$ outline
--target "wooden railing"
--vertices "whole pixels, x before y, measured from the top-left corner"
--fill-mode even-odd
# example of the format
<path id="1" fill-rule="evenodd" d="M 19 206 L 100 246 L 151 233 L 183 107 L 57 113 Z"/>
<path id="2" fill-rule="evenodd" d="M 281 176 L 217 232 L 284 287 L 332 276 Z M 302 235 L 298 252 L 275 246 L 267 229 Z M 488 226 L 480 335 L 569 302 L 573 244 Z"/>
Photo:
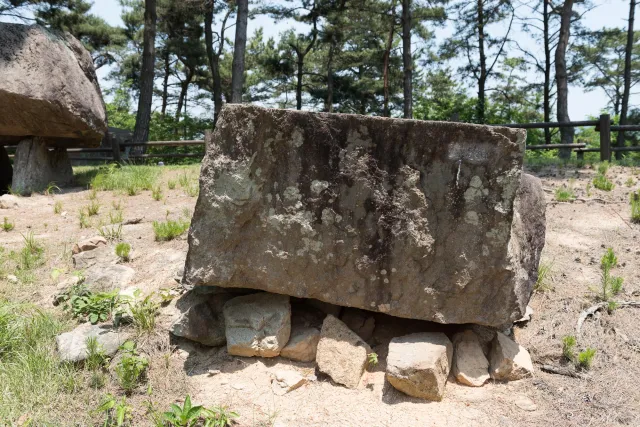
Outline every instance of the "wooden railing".
<path id="1" fill-rule="evenodd" d="M 619 147 L 611 145 L 611 133 L 622 131 L 640 131 L 640 125 L 613 125 L 609 114 L 602 114 L 598 120 L 577 121 L 569 122 L 551 122 L 516 124 L 502 124 L 494 126 L 528 129 L 546 129 L 568 127 L 595 127 L 600 137 L 600 148 L 587 148 L 587 144 L 583 143 L 567 144 L 549 144 L 527 145 L 526 150 L 543 150 L 570 149 L 576 153 L 578 160 L 583 160 L 585 152 L 600 152 L 600 161 L 611 160 L 611 152 L 623 152 L 640 151 L 640 146 L 630 147 Z M 122 149 L 142 146 L 147 148 L 172 146 L 173 147 L 205 145 L 205 140 L 154 141 L 143 143 L 130 143 L 120 144 L 116 138 L 111 138 L 111 148 L 73 148 L 67 149 L 71 160 L 81 161 L 114 162 L 121 163 L 130 160 L 158 158 L 202 158 L 205 153 L 175 153 L 125 154 Z M 75 153 L 104 153 L 104 156 L 81 157 L 72 155 Z M 6 146 L 11 152 L 16 147 Z"/>

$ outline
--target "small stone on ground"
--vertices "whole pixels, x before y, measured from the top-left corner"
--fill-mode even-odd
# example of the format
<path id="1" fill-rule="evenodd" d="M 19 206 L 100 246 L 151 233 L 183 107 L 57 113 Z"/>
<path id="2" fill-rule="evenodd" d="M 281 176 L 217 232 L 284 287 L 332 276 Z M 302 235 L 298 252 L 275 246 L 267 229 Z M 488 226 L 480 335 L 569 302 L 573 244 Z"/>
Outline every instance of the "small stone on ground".
<path id="1" fill-rule="evenodd" d="M 533 371 L 533 367 L 530 355 L 526 349 L 503 334 L 498 331 L 492 343 L 490 353 L 490 374 L 493 379 L 498 380 L 512 381 L 521 379 L 532 376 Z"/>
<path id="2" fill-rule="evenodd" d="M 119 347 L 129 338 L 129 334 L 120 330 L 117 330 L 108 325 L 93 325 L 86 323 L 69 332 L 63 333 L 56 337 L 56 341 L 61 360 L 67 362 L 79 362 L 85 360 L 87 356 L 87 348 L 86 344 L 87 338 L 95 337 L 98 343 L 106 355 L 111 356 L 116 353 Z"/>

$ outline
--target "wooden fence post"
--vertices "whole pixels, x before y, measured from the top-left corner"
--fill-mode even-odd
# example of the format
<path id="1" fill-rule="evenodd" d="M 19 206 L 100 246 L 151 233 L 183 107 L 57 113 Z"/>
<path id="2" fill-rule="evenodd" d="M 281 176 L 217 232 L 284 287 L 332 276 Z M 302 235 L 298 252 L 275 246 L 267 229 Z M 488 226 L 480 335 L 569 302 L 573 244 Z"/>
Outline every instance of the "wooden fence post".
<path id="1" fill-rule="evenodd" d="M 611 161 L 611 147 L 610 114 L 602 114 L 600 116 L 598 128 L 600 135 L 600 161 Z"/>
<path id="2" fill-rule="evenodd" d="M 114 135 L 110 134 L 107 130 L 107 134 L 110 141 L 113 155 L 113 161 L 119 164 L 121 163 L 121 157 L 119 140 L 118 135 L 112 134 Z"/>

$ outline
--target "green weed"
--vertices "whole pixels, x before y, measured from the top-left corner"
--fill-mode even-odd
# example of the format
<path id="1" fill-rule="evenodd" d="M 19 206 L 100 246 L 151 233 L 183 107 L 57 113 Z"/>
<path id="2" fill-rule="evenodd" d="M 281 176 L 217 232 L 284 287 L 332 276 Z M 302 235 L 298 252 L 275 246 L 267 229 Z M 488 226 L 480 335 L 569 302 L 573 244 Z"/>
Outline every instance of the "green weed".
<path id="1" fill-rule="evenodd" d="M 635 223 L 640 223 L 640 191 L 636 192 L 632 192 L 630 196 L 631 216 L 631 221 Z"/>
<path id="2" fill-rule="evenodd" d="M 162 188 L 159 186 L 152 188 L 152 198 L 156 201 L 160 201 L 162 198 Z"/>
<path id="3" fill-rule="evenodd" d="M 176 186 L 177 182 L 174 180 L 168 180 L 167 185 L 168 185 L 168 189 L 173 190 L 177 187 Z"/>
<path id="4" fill-rule="evenodd" d="M 593 184 L 595 188 L 605 191 L 610 191 L 615 187 L 613 183 L 604 175 L 600 174 L 598 174 L 593 180 Z"/>
<path id="5" fill-rule="evenodd" d="M 608 171 L 610 165 L 609 164 L 607 161 L 601 162 L 603 163 L 598 164 L 597 168 L 598 174 L 602 175 L 606 175 Z"/>
<path id="6" fill-rule="evenodd" d="M 139 333 L 151 333 L 155 328 L 155 322 L 159 307 L 159 304 L 153 301 L 153 294 L 150 294 L 142 300 L 134 303 L 131 305 L 130 310 L 132 317 L 134 326 Z"/>
<path id="7" fill-rule="evenodd" d="M 110 224 L 118 224 L 123 222 L 123 211 L 121 210 L 114 210 L 109 212 L 109 220 Z"/>
<path id="8" fill-rule="evenodd" d="M 628 187 L 632 187 L 635 183 L 634 179 L 631 177 L 630 177 L 625 181 L 625 185 Z"/>
<path id="9" fill-rule="evenodd" d="M 542 293 L 544 292 L 553 290 L 553 286 L 549 283 L 551 278 L 552 264 L 548 263 L 540 262 L 538 269 L 538 274 L 536 282 L 534 285 L 534 291 Z"/>
<path id="10" fill-rule="evenodd" d="M 54 214 L 60 214 L 62 211 L 63 206 L 61 201 L 56 201 L 54 204 Z"/>
<path id="11" fill-rule="evenodd" d="M 91 187 L 103 191 L 124 191 L 130 195 L 134 195 L 143 190 L 150 190 L 156 182 L 160 172 L 158 168 L 151 166 L 121 166 L 113 164 L 101 169 L 91 181 Z"/>
<path id="12" fill-rule="evenodd" d="M 155 241 L 169 241 L 174 239 L 178 237 L 188 230 L 190 225 L 189 221 L 183 220 L 173 221 L 175 220 L 168 220 L 164 222 L 153 221 L 153 228 L 155 236 Z"/>
<path id="13" fill-rule="evenodd" d="M 99 228 L 98 231 L 99 235 L 109 241 L 116 241 L 122 239 L 122 224 L 114 224 L 112 225 L 104 226 Z"/>
<path id="14" fill-rule="evenodd" d="M 129 394 L 136 388 L 138 384 L 144 380 L 148 363 L 147 359 L 137 354 L 135 341 L 127 341 L 119 348 L 123 354 L 115 369 L 115 370 L 121 386 L 126 393 Z"/>
<path id="15" fill-rule="evenodd" d="M 601 259 L 601 281 L 599 291 L 599 298 L 603 301 L 608 301 L 622 290 L 623 281 L 623 277 L 616 277 L 611 275 L 611 270 L 617 266 L 617 258 L 612 248 L 608 248 L 606 252 Z"/>
<path id="16" fill-rule="evenodd" d="M 2 227 L 3 231 L 7 232 L 11 231 L 15 228 L 15 224 L 8 219 L 8 217 L 4 217 L 3 224 L 2 222 Z"/>
<path id="17" fill-rule="evenodd" d="M 564 357 L 570 361 L 574 361 L 575 357 L 575 349 L 577 342 L 575 336 L 570 335 L 564 337 L 562 341 L 563 345 L 562 350 Z"/>
<path id="18" fill-rule="evenodd" d="M 100 208 L 100 204 L 96 201 L 98 200 L 92 200 L 91 203 L 86 206 L 85 206 L 84 210 L 85 210 L 88 216 L 94 216 L 98 215 Z"/>
<path id="19" fill-rule="evenodd" d="M 119 403 L 114 396 L 109 393 L 106 397 L 104 402 L 97 408 L 95 412 L 104 413 L 105 419 L 102 427 L 120 427 L 131 423 L 132 419 L 132 410 L 133 408 L 126 403 L 126 399 L 124 396 Z"/>
<path id="20" fill-rule="evenodd" d="M 581 351 L 578 355 L 578 364 L 581 368 L 586 370 L 590 369 L 591 366 L 596 353 L 596 349 L 588 348 L 583 351 Z"/>
<path id="21" fill-rule="evenodd" d="M 575 195 L 572 189 L 564 187 L 560 187 L 556 189 L 555 194 L 555 199 L 560 202 L 567 202 L 572 201 L 575 199 Z"/>
<path id="22" fill-rule="evenodd" d="M 116 245 L 115 250 L 116 255 L 122 260 L 125 261 L 129 261 L 129 259 L 131 248 L 130 244 L 123 242 L 121 242 Z"/>

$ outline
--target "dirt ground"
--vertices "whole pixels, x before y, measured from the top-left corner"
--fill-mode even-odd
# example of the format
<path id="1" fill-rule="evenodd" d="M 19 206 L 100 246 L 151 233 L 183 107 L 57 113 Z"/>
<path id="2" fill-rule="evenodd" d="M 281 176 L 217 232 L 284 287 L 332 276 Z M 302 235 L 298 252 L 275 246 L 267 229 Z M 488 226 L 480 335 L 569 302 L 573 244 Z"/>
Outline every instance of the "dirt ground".
<path id="1" fill-rule="evenodd" d="M 615 166 L 607 174 L 617 186 L 610 193 L 587 187 L 595 174 L 594 168 L 550 167 L 532 172 L 542 179 L 547 199 L 547 235 L 541 262 L 552 267 L 544 292 L 536 292 L 529 303 L 535 312 L 531 322 L 513 329 L 517 341 L 530 350 L 536 372 L 533 378 L 509 383 L 491 382 L 479 389 L 448 382 L 443 402 L 426 402 L 403 395 L 384 381 L 384 348 L 377 348 L 381 362 L 365 375 L 358 390 L 344 389 L 316 371 L 314 364 L 296 363 L 280 358 L 269 359 L 229 357 L 225 348 L 210 348 L 168 337 L 174 302 L 161 312 L 157 334 L 140 345 L 152 358 L 148 384 L 128 400 L 134 408 L 135 425 L 150 425 L 145 407 L 150 403 L 162 410 L 190 394 L 193 401 L 207 406 L 225 405 L 240 415 L 237 421 L 240 426 L 518 426 L 542 425 L 587 426 L 640 425 L 640 311 L 636 308 L 623 308 L 588 319 L 578 340 L 577 349 L 596 348 L 594 364 L 583 379 L 541 372 L 543 363 L 562 367 L 562 337 L 573 334 L 580 311 L 596 302 L 594 290 L 600 279 L 600 259 L 608 246 L 613 248 L 620 263 L 614 274 L 624 277 L 624 289 L 616 300 L 640 300 L 640 225 L 630 223 L 629 193 L 640 188 L 638 169 Z M 74 242 L 96 235 L 95 227 L 106 221 L 114 203 L 121 203 L 125 219 L 142 218 L 140 224 L 123 226 L 123 239 L 133 246 L 133 258 L 129 265 L 137 272 L 132 283 L 146 294 L 166 287 L 177 288 L 176 272 L 182 265 L 187 248 L 186 238 L 165 242 L 155 242 L 151 223 L 192 213 L 196 199 L 178 187 L 170 191 L 165 182 L 186 170 L 196 179 L 198 168 L 165 171 L 162 176 L 164 200 L 154 201 L 149 190 L 133 197 L 108 191 L 96 193 L 101 212 L 92 219 L 94 228 L 79 228 L 78 211 L 89 203 L 90 191 L 77 187 L 52 196 L 38 195 L 19 199 L 17 208 L 0 210 L 0 216 L 15 222 L 15 230 L 0 233 L 0 244 L 7 250 L 20 249 L 23 239 L 20 233 L 31 231 L 44 246 L 47 260 L 32 284 L 12 284 L 0 278 L 0 295 L 15 300 L 32 302 L 54 311 L 51 298 L 57 291 L 57 284 L 73 272 L 70 250 Z M 118 392 L 113 384 L 105 390 L 91 391 L 59 400 L 68 406 L 62 412 L 55 406 L 43 409 L 59 412 L 62 425 L 92 425 L 98 418 L 89 414 L 106 391 Z M 279 369 L 297 370 L 310 379 L 309 384 L 279 397 L 271 388 L 272 373 Z M 570 186 L 579 200 L 569 203 L 555 203 L 555 189 L 560 186 Z M 62 214 L 53 214 L 55 202 L 62 203 Z M 50 273 L 55 269 L 63 272 L 55 280 Z M 220 370 L 218 375 L 210 375 L 209 370 Z M 634 185 L 624 185 L 630 177 Z"/>

